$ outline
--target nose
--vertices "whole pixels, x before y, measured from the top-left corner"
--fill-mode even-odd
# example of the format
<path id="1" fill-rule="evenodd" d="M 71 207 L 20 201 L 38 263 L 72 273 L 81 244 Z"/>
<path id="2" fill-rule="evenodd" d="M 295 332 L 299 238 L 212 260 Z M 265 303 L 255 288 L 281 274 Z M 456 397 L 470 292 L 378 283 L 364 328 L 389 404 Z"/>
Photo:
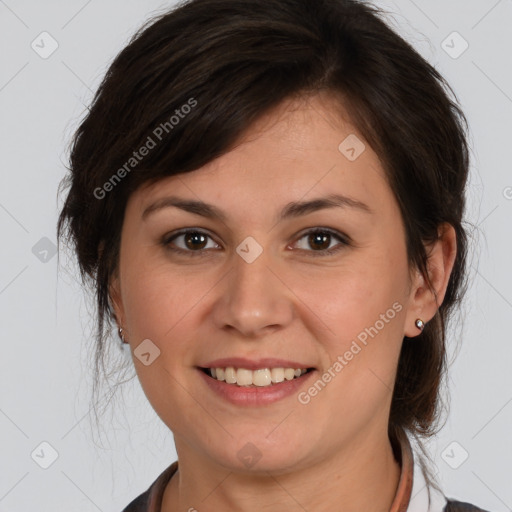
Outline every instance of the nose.
<path id="1" fill-rule="evenodd" d="M 242 336 L 255 339 L 284 328 L 291 323 L 294 315 L 293 294 L 280 274 L 277 266 L 272 264 L 264 251 L 255 261 L 249 263 L 235 253 L 233 257 L 233 266 L 217 291 L 218 297 L 214 305 L 212 313 L 216 327 L 225 330 L 237 331 Z"/>

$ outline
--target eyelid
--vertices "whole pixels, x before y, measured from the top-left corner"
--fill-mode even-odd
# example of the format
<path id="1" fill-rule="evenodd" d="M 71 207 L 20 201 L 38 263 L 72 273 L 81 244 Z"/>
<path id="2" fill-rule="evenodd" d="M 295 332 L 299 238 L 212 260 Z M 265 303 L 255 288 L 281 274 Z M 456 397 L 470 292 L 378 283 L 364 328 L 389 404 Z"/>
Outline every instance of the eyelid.
<path id="1" fill-rule="evenodd" d="M 349 244 L 350 239 L 347 235 L 332 228 L 320 226 L 316 226 L 314 227 L 306 228 L 297 234 L 295 240 L 299 240 L 305 236 L 305 235 L 312 234 L 320 232 L 321 233 L 327 233 Z"/>
<path id="2" fill-rule="evenodd" d="M 353 245 L 350 237 L 332 228 L 318 226 L 314 226 L 303 230 L 296 235 L 293 242 L 286 247 L 294 246 L 301 239 L 308 235 L 318 233 L 326 233 L 335 238 L 340 242 L 334 248 L 317 251 L 304 249 L 297 249 L 298 251 L 310 253 L 314 256 L 327 256 L 336 252 L 344 247 Z M 188 250 L 177 247 L 171 247 L 171 242 L 180 236 L 190 233 L 195 233 L 204 235 L 214 241 L 217 245 L 221 245 L 216 241 L 214 236 L 207 230 L 202 228 L 187 227 L 174 231 L 163 236 L 160 243 L 167 249 L 177 253 L 185 254 L 195 256 L 207 256 L 211 249 Z"/>
<path id="3" fill-rule="evenodd" d="M 180 236 L 185 235 L 189 233 L 196 233 L 204 235 L 214 241 L 217 245 L 221 245 L 215 240 L 215 238 L 209 231 L 202 228 L 195 228 L 192 227 L 188 228 L 184 228 L 168 233 L 162 237 L 161 244 L 167 249 L 177 253 L 185 254 L 195 256 L 202 255 L 206 255 L 207 250 L 203 249 L 194 251 L 192 250 L 188 250 L 177 247 L 171 247 L 171 242 Z"/>
<path id="4" fill-rule="evenodd" d="M 350 237 L 334 229 L 320 226 L 316 226 L 311 228 L 307 228 L 299 233 L 296 237 L 295 240 L 291 245 L 295 244 L 307 235 L 318 233 L 327 233 L 332 237 L 338 239 L 339 244 L 330 249 L 326 249 L 318 251 L 303 249 L 297 249 L 300 251 L 310 253 L 314 256 L 323 256 L 325 257 L 333 254 L 344 248 L 353 244 Z"/>

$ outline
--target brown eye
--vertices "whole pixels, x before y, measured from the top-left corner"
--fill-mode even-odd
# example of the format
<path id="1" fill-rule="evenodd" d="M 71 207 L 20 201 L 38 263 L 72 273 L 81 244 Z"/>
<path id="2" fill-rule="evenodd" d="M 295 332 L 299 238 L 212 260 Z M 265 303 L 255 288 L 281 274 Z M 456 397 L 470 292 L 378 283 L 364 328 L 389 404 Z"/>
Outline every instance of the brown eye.
<path id="1" fill-rule="evenodd" d="M 298 240 L 295 245 L 298 245 L 299 250 L 311 253 L 314 256 L 328 256 L 333 254 L 345 247 L 350 245 L 350 239 L 342 234 L 325 228 L 319 229 L 318 228 L 304 233 Z M 202 231 L 190 229 L 166 236 L 161 243 L 168 250 L 178 253 L 194 256 L 208 255 L 211 252 L 206 249 L 218 249 L 220 246 L 214 242 L 212 238 L 208 233 Z M 210 240 L 214 245 L 207 246 Z M 306 242 L 300 247 L 302 239 Z M 331 245 L 338 240 L 337 244 Z"/>
<path id="2" fill-rule="evenodd" d="M 162 245 L 168 249 L 180 253 L 185 253 L 192 256 L 204 254 L 207 250 L 205 249 L 218 248 L 218 244 L 214 243 L 211 236 L 204 232 L 197 230 L 185 230 L 166 237 L 162 240 Z M 209 241 L 213 241 L 213 245 L 208 246 Z"/>
<path id="3" fill-rule="evenodd" d="M 315 256 L 329 255 L 334 253 L 346 246 L 350 245 L 348 239 L 342 235 L 336 232 L 334 232 L 328 229 L 314 229 L 316 230 L 311 230 L 303 234 L 295 245 L 300 245 L 300 240 L 306 240 L 299 249 L 310 252 Z M 336 239 L 339 243 L 333 246 L 331 245 Z"/>
<path id="4" fill-rule="evenodd" d="M 308 235 L 308 242 L 312 248 L 323 250 L 325 250 L 329 248 L 331 238 L 331 234 L 319 233 L 313 233 Z"/>
<path id="5" fill-rule="evenodd" d="M 186 248 L 193 250 L 196 249 L 203 249 L 206 244 L 206 241 L 208 237 L 203 234 L 199 232 L 189 232 L 183 235 Z"/>

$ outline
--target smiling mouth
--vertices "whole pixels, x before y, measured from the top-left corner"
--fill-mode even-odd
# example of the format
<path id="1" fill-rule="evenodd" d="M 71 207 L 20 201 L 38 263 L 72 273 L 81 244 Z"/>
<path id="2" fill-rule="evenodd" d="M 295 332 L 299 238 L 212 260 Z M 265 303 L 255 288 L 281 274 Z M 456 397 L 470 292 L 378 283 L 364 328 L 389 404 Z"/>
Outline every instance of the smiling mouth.
<path id="1" fill-rule="evenodd" d="M 254 370 L 243 368 L 228 367 L 222 368 L 198 368 L 210 377 L 216 380 L 242 387 L 263 387 L 274 386 L 283 382 L 299 379 L 304 375 L 314 370 L 314 368 L 285 368 L 281 367 L 273 368 L 265 368 Z"/>

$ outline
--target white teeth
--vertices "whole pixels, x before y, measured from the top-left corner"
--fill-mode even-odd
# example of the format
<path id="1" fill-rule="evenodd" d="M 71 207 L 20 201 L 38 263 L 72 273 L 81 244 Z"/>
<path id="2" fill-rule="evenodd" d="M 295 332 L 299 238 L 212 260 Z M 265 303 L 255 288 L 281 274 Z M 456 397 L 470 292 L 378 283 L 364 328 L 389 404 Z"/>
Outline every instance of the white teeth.
<path id="1" fill-rule="evenodd" d="M 286 368 L 284 371 L 284 376 L 286 380 L 291 380 L 294 378 L 295 374 L 295 373 L 294 369 L 290 368 Z"/>
<path id="2" fill-rule="evenodd" d="M 253 372 L 253 384 L 257 386 L 267 386 L 271 384 L 271 374 L 269 369 L 260 369 Z"/>
<path id="3" fill-rule="evenodd" d="M 227 367 L 225 370 L 225 381 L 228 383 L 232 384 L 237 382 L 236 371 L 233 367 Z"/>
<path id="4" fill-rule="evenodd" d="M 249 386 L 253 384 L 253 373 L 252 371 L 247 369 L 239 368 L 236 372 L 236 381 L 238 385 L 243 386 Z"/>
<path id="5" fill-rule="evenodd" d="M 220 367 L 207 369 L 210 375 L 220 381 L 224 381 L 229 384 L 235 384 L 239 386 L 252 386 L 265 387 L 285 381 L 289 381 L 299 377 L 304 374 L 308 370 L 297 368 L 271 368 L 273 369 L 264 368 L 253 371 L 248 369 L 231 367 L 221 368 Z"/>
<path id="6" fill-rule="evenodd" d="M 282 368 L 272 368 L 271 371 L 271 379 L 273 383 L 279 383 L 284 381 L 284 369 Z"/>

